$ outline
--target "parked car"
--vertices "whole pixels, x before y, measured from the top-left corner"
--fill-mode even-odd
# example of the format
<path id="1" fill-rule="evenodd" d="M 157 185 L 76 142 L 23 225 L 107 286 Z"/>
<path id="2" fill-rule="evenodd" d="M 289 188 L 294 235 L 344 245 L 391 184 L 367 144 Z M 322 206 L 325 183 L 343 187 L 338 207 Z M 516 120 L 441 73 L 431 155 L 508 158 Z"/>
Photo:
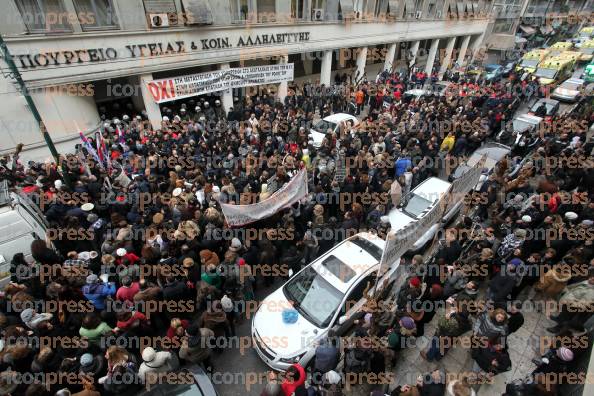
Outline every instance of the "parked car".
<path id="1" fill-rule="evenodd" d="M 412 222 L 417 221 L 428 213 L 431 208 L 439 203 L 441 200 L 446 198 L 446 193 L 449 191 L 451 184 L 436 177 L 431 177 L 420 184 L 405 197 L 405 205 L 400 208 L 393 209 L 388 215 L 392 231 L 396 232 Z M 417 253 L 431 240 L 439 229 L 440 223 L 433 225 L 413 246 L 407 253 Z M 462 206 L 462 202 L 460 201 L 455 204 L 450 206 L 447 211 L 442 217 L 442 222 L 447 223 L 454 218 Z"/>
<path id="2" fill-rule="evenodd" d="M 560 102 L 556 100 L 544 98 L 537 101 L 530 109 L 528 113 L 530 115 L 543 116 L 547 121 L 547 117 L 551 117 L 557 113 L 560 107 Z M 536 113 L 543 103 L 546 108 L 545 114 L 536 114 Z"/>
<path id="3" fill-rule="evenodd" d="M 190 381 L 193 376 L 193 383 L 182 383 L 176 384 L 163 381 L 150 387 L 150 389 L 140 392 L 137 396 L 167 396 L 172 395 L 195 396 L 218 396 L 218 395 L 209 377 L 200 366 L 195 365 L 177 370 L 176 374 L 183 373 Z M 185 381 L 177 381 L 181 383 Z"/>
<path id="4" fill-rule="evenodd" d="M 539 140 L 538 129 L 538 128 L 543 120 L 543 118 L 527 114 L 522 114 L 514 118 L 511 123 L 505 123 L 500 132 L 496 137 L 497 141 L 508 145 L 512 147 L 512 152 L 519 155 L 526 152 L 528 148 L 532 147 Z"/>
<path id="5" fill-rule="evenodd" d="M 501 80 L 502 77 L 504 72 L 504 67 L 500 65 L 496 64 L 490 64 L 485 66 L 485 80 L 489 82 L 495 82 Z"/>
<path id="6" fill-rule="evenodd" d="M 466 162 L 459 165 L 449 177 L 449 181 L 452 182 L 459 178 L 478 163 L 485 155 L 487 157 L 483 166 L 483 175 L 487 175 L 491 173 L 499 162 L 504 158 L 511 153 L 511 147 L 495 142 L 488 142 L 473 152 Z M 482 177 L 478 184 L 476 185 L 475 190 L 479 191 L 486 178 Z"/>
<path id="7" fill-rule="evenodd" d="M 42 213 L 34 202 L 30 200 L 27 196 L 16 191 L 10 191 L 6 179 L 0 183 L 0 287 L 5 286 L 10 280 L 10 263 L 13 257 L 17 253 L 23 253 L 27 262 L 33 262 L 31 251 L 31 243 L 37 239 L 46 240 L 49 226 Z"/>
<path id="8" fill-rule="evenodd" d="M 262 360 L 273 369 L 284 371 L 291 365 L 298 362 L 305 367 L 313 356 L 317 343 L 327 337 L 328 330 L 359 310 L 365 302 L 364 291 L 369 288 L 371 294 L 378 275 L 380 261 L 386 242 L 375 235 L 367 233 L 360 233 L 342 242 L 295 274 L 282 286 L 263 300 L 252 320 L 251 331 L 257 353 Z M 392 277 L 400 262 L 399 258 L 380 278 L 379 283 Z M 288 323 L 283 317 L 286 312 L 293 314 L 293 320 Z"/>
<path id="9" fill-rule="evenodd" d="M 504 67 L 503 65 L 502 77 L 509 77 L 512 72 L 513 72 L 515 68 L 518 63 L 517 61 L 513 62 L 508 62 Z"/>
<path id="10" fill-rule="evenodd" d="M 320 147 L 324 138 L 329 131 L 336 132 L 338 133 L 341 125 L 343 125 L 347 122 L 352 122 L 355 126 L 359 124 L 359 120 L 354 116 L 344 113 L 337 113 L 327 117 L 315 124 L 313 128 L 310 129 L 310 141 L 314 147 Z"/>
<path id="11" fill-rule="evenodd" d="M 584 87 L 585 81 L 581 79 L 575 78 L 570 78 L 562 83 L 561 85 L 556 88 L 551 95 L 551 97 L 558 99 L 562 101 L 574 102 L 578 100 L 580 96 L 582 88 Z"/>

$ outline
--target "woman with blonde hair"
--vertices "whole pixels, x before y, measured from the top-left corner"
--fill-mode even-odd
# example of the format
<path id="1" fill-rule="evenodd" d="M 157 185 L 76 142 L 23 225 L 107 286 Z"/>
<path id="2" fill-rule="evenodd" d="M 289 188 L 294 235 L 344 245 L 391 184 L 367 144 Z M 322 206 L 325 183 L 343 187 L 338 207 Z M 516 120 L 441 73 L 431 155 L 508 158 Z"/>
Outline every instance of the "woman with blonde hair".
<path id="1" fill-rule="evenodd" d="M 104 386 L 105 390 L 111 393 L 122 393 L 127 392 L 136 381 L 132 381 L 132 385 L 121 379 L 131 376 L 136 377 L 138 369 L 136 358 L 125 349 L 115 346 L 111 346 L 106 351 L 105 356 L 108 366 L 107 376 L 99 378 L 98 382 Z"/>

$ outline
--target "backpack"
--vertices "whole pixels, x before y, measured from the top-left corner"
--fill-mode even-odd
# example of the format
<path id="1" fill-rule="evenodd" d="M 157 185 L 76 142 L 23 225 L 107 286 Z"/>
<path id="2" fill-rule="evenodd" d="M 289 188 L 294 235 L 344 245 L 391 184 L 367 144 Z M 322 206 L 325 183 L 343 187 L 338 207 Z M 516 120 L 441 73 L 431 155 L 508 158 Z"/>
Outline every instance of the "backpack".
<path id="1" fill-rule="evenodd" d="M 345 357 L 345 371 L 348 373 L 363 373 L 368 371 L 369 362 L 367 358 L 367 355 L 362 352 L 353 349 L 348 351 Z"/>

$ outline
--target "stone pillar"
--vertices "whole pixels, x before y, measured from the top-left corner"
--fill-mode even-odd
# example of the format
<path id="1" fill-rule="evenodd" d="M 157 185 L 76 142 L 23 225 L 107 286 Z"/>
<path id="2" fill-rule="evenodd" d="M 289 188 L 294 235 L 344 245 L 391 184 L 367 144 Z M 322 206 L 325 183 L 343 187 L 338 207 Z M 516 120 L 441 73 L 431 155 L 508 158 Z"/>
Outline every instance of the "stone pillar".
<path id="1" fill-rule="evenodd" d="M 329 50 L 324 52 L 321 64 L 320 84 L 330 85 L 331 79 L 331 73 L 332 63 L 333 51 Z"/>
<path id="2" fill-rule="evenodd" d="M 391 71 L 394 65 L 397 47 L 398 43 L 393 43 L 388 46 L 388 49 L 386 55 L 384 66 L 384 70 Z"/>
<path id="3" fill-rule="evenodd" d="M 480 48 L 484 39 L 484 33 L 475 37 L 472 44 L 472 52 L 470 61 L 471 63 L 474 61 L 482 62 L 483 58 L 485 54 L 479 54 L 481 48 Z"/>
<path id="4" fill-rule="evenodd" d="M 357 54 L 356 64 L 357 66 L 357 71 L 354 76 L 358 76 L 358 79 L 361 79 L 364 75 L 365 77 L 365 70 L 367 54 L 367 47 L 362 47 L 358 53 Z"/>
<path id="5" fill-rule="evenodd" d="M 455 45 L 456 39 L 456 37 L 452 37 L 448 39 L 448 41 L 443 58 L 441 60 L 441 64 L 438 76 L 440 80 L 443 78 L 443 75 L 446 71 L 447 70 L 452 59 L 452 53 Z"/>
<path id="6" fill-rule="evenodd" d="M 430 48 L 429 53 L 427 58 L 427 62 L 425 68 L 425 74 L 430 75 L 433 69 L 434 62 L 436 57 L 439 43 L 439 39 L 433 39 Z"/>
<path id="7" fill-rule="evenodd" d="M 456 63 L 460 66 L 464 66 L 464 63 L 466 54 L 470 41 L 471 35 L 466 35 L 468 36 L 464 36 L 459 52 L 458 57 Z"/>
<path id="8" fill-rule="evenodd" d="M 287 96 L 288 88 L 288 81 L 284 81 L 279 84 L 278 91 L 278 100 L 282 103 L 284 103 L 285 97 Z M 278 63 L 280 64 L 284 64 L 288 63 L 288 55 L 284 55 L 282 56 L 281 56 Z"/>
<path id="9" fill-rule="evenodd" d="M 228 113 L 231 107 L 233 107 L 233 94 L 231 89 L 227 89 L 220 92 L 221 98 L 221 104 L 223 107 L 226 115 Z M 225 70 L 230 69 L 230 67 L 229 63 L 222 63 L 224 64 L 219 64 L 219 70 Z"/>
<path id="10" fill-rule="evenodd" d="M 158 103 L 155 102 L 155 100 L 148 87 L 148 83 L 153 82 L 153 75 L 151 74 L 140 75 L 140 85 L 145 109 L 149 120 L 154 130 L 161 128 L 162 114 Z"/>
<path id="11" fill-rule="evenodd" d="M 415 64 L 418 51 L 420 43 L 420 40 L 417 40 L 413 42 L 409 50 L 412 55 L 410 59 L 410 63 L 408 66 L 410 67 Z"/>

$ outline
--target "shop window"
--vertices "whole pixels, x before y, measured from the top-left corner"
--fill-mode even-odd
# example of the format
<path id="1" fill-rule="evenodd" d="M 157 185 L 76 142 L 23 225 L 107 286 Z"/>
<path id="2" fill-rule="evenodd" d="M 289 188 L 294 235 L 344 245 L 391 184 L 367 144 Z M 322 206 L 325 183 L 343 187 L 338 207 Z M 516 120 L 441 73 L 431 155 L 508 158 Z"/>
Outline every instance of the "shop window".
<path id="1" fill-rule="evenodd" d="M 182 0 L 182 3 L 186 17 L 186 23 L 189 25 L 208 25 L 213 23 L 212 12 L 211 13 L 210 3 L 206 0 Z"/>
<path id="2" fill-rule="evenodd" d="M 73 31 L 68 18 L 74 17 L 66 12 L 64 8 L 61 0 L 17 0 L 16 2 L 23 21 L 30 33 L 53 32 L 58 32 Z"/>
<path id="3" fill-rule="evenodd" d="M 258 0 L 257 3 L 258 22 L 262 23 L 273 22 L 276 20 L 276 0 Z"/>
<path id="4" fill-rule="evenodd" d="M 153 14 L 164 13 L 176 13 L 177 11 L 175 3 L 175 0 L 144 0 L 145 12 Z"/>
<path id="5" fill-rule="evenodd" d="M 513 24 L 513 20 L 504 19 L 496 22 L 493 28 L 493 33 L 500 33 L 502 34 L 511 32 Z"/>
<path id="6" fill-rule="evenodd" d="M 111 0 L 75 0 L 74 4 L 76 8 L 80 24 L 83 30 L 94 30 L 115 29 L 119 28 L 116 11 Z"/>

